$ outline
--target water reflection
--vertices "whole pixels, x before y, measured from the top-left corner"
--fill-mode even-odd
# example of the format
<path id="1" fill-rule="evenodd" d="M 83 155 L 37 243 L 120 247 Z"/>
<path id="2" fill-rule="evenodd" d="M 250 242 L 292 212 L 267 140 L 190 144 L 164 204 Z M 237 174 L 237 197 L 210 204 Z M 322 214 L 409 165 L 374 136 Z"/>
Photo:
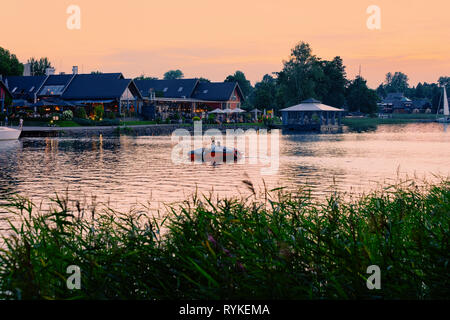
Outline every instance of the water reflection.
<path id="1" fill-rule="evenodd" d="M 199 192 L 213 192 L 222 196 L 249 193 L 241 181 L 248 178 L 259 188 L 263 188 L 263 179 L 269 189 L 282 185 L 294 190 L 307 184 L 317 196 L 328 193 L 331 185 L 340 190 L 361 192 L 373 188 L 376 184 L 395 179 L 398 175 L 434 179 L 431 173 L 448 176 L 450 166 L 450 135 L 441 124 L 380 125 L 375 132 L 328 135 L 305 134 L 299 135 L 282 135 L 280 143 L 280 167 L 277 174 L 263 177 L 260 170 L 265 164 L 250 164 L 246 161 L 235 164 L 210 165 L 172 164 L 171 152 L 174 145 L 169 137 L 135 137 L 123 136 L 119 138 L 101 136 L 91 139 L 52 138 L 28 139 L 11 142 L 0 142 L 0 199 L 15 193 L 26 195 L 39 202 L 56 192 L 60 193 L 66 190 L 74 197 L 95 195 L 98 201 L 109 202 L 114 208 L 127 209 L 134 203 L 150 201 L 153 208 L 161 207 L 163 202 L 172 202 L 182 200 L 198 188 Z"/>

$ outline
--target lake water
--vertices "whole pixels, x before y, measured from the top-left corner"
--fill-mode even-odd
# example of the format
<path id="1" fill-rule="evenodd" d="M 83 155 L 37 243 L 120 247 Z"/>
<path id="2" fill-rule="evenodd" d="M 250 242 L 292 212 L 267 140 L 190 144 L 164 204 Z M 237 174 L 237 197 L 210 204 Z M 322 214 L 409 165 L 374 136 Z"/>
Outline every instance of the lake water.
<path id="1" fill-rule="evenodd" d="M 307 185 L 318 198 L 329 191 L 331 186 L 341 191 L 365 192 L 375 188 L 380 184 L 389 183 L 406 176 L 434 180 L 434 175 L 450 176 L 450 130 L 437 123 L 422 124 L 390 125 L 379 126 L 376 131 L 364 133 L 348 133 L 333 135 L 302 134 L 294 135 L 280 135 L 279 171 L 271 175 L 262 175 L 260 170 L 268 165 L 260 163 L 251 164 L 248 157 L 237 163 L 222 164 L 215 166 L 210 163 L 198 164 L 175 164 L 171 159 L 172 150 L 175 144 L 168 136 L 142 136 L 100 137 L 85 139 L 59 138 L 31 138 L 10 142 L 0 142 L 0 200 L 15 193 L 28 196 L 38 203 L 57 193 L 68 193 L 71 198 L 85 198 L 87 202 L 104 202 L 117 209 L 126 210 L 135 204 L 149 202 L 152 208 L 160 208 L 165 203 L 171 203 L 185 199 L 197 189 L 202 193 L 212 192 L 221 196 L 229 196 L 250 193 L 242 180 L 251 180 L 259 189 L 265 184 L 269 188 L 284 186 L 292 190 Z M 8 215 L 0 209 L 0 230 L 2 222 Z"/>

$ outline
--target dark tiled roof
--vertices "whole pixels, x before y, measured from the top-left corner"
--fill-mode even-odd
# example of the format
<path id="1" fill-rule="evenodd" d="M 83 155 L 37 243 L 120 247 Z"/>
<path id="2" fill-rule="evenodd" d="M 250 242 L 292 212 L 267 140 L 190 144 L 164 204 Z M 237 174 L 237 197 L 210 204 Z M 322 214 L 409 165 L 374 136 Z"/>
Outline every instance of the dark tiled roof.
<path id="1" fill-rule="evenodd" d="M 142 96 L 149 97 L 150 89 L 166 98 L 190 98 L 198 82 L 198 79 L 175 79 L 173 80 L 136 80 L 135 82 L 142 95 Z"/>
<path id="2" fill-rule="evenodd" d="M 48 76 L 11 76 L 6 78 L 8 83 L 8 87 L 14 98 L 18 98 L 20 97 L 30 99 L 34 99 L 34 94 L 41 86 L 47 77 Z"/>
<path id="3" fill-rule="evenodd" d="M 108 76 L 104 74 L 85 74 L 83 75 L 77 75 L 72 81 L 62 96 L 63 99 L 74 100 L 96 100 L 115 99 L 119 99 L 129 86 L 131 93 L 140 97 L 140 95 L 133 81 L 129 79 L 119 79 L 116 77 Z"/>
<path id="4" fill-rule="evenodd" d="M 70 80 L 72 79 L 73 75 L 74 74 L 65 74 L 63 75 L 50 75 L 47 79 L 44 84 L 44 86 L 49 85 L 67 85 Z"/>
<path id="5" fill-rule="evenodd" d="M 62 75 L 52 75 L 48 76 L 43 85 L 38 93 L 39 96 L 60 96 L 66 88 L 70 83 L 74 76 L 73 74 L 64 75 L 66 74 Z"/>
<path id="6" fill-rule="evenodd" d="M 238 93 L 241 97 L 243 99 L 242 93 L 237 83 L 235 82 L 214 82 L 216 83 L 210 82 L 211 83 L 206 82 L 202 82 L 197 85 L 192 98 L 200 100 L 213 101 L 226 101 L 230 100 L 230 98 L 235 88 L 238 88 Z"/>

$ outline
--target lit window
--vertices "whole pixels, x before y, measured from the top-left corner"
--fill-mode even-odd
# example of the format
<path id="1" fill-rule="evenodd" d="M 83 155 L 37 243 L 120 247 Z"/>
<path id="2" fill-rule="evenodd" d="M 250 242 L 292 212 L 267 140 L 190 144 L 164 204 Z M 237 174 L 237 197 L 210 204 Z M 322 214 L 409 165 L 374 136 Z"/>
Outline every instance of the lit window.
<path id="1" fill-rule="evenodd" d="M 60 95 L 64 89 L 64 86 L 62 85 L 49 85 L 51 86 L 46 86 L 41 90 L 40 95 Z"/>

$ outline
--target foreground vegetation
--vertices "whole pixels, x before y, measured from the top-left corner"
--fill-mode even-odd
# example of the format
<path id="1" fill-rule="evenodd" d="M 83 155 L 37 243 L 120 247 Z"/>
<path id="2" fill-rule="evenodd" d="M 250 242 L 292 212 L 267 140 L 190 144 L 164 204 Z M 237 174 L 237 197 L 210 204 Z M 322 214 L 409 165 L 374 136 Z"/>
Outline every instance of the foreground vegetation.
<path id="1" fill-rule="evenodd" d="M 107 208 L 86 210 L 78 202 L 71 206 L 67 198 L 55 197 L 52 211 L 41 211 L 28 200 L 18 197 L 9 200 L 6 208 L 19 214 L 21 225 L 11 224 L 12 234 L 4 235 L 4 249 L 0 254 L 0 299 L 242 299 L 319 299 L 323 298 L 338 299 L 413 299 L 448 298 L 450 293 L 449 265 L 450 180 L 436 185 L 419 186 L 411 181 L 358 197 L 333 195 L 320 204 L 306 192 L 288 193 L 280 189 L 257 194 L 252 184 L 246 182 L 252 192 L 252 196 L 232 199 L 215 199 L 194 195 L 191 200 L 169 208 L 168 218 L 164 220 L 151 219 L 145 210 L 136 210 L 124 215 Z M 81 269 L 81 290 L 68 290 L 66 286 L 66 270 L 69 265 L 78 265 Z M 369 290 L 366 285 L 367 269 L 371 265 L 379 265 L 381 272 L 381 290 Z"/>

